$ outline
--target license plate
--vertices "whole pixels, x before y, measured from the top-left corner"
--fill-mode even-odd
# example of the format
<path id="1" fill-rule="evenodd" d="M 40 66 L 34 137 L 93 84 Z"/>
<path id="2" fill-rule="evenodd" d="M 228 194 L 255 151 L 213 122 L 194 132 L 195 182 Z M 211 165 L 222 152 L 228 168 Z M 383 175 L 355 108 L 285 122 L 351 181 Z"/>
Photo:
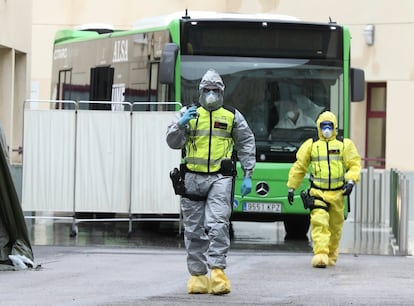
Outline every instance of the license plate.
<path id="1" fill-rule="evenodd" d="M 281 213 L 281 209 L 282 207 L 281 203 L 259 203 L 245 202 L 243 205 L 243 211 L 248 212 L 266 212 Z"/>

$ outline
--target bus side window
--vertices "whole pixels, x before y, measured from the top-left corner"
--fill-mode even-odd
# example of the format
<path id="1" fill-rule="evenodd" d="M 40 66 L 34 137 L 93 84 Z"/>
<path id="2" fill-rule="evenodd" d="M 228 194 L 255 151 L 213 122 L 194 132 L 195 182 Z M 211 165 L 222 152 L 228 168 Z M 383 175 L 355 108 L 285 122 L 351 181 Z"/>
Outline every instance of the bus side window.
<path id="1" fill-rule="evenodd" d="M 56 100 L 70 100 L 72 97 L 70 89 L 71 89 L 71 83 L 72 71 L 71 69 L 69 70 L 61 70 L 59 71 L 58 80 L 55 97 Z M 57 109 L 61 109 L 67 107 L 68 105 L 58 102 L 55 107 Z"/>
<path id="2" fill-rule="evenodd" d="M 167 43 L 164 47 L 162 51 L 161 61 L 159 75 L 160 83 L 165 84 L 172 84 L 174 83 L 175 75 L 175 69 L 177 57 L 178 55 L 179 47 L 177 44 L 173 43 Z"/>
<path id="3" fill-rule="evenodd" d="M 159 98 L 158 85 L 158 75 L 159 63 L 157 62 L 152 62 L 154 63 L 150 63 L 150 69 L 149 90 L 148 95 L 149 93 L 148 101 L 153 103 L 154 102 L 160 102 Z M 149 110 L 152 111 L 156 111 L 157 109 L 157 105 L 155 104 L 150 104 L 149 106 Z"/>
<path id="4" fill-rule="evenodd" d="M 112 92 L 114 73 L 114 68 L 108 66 L 106 67 L 97 67 L 91 68 L 90 81 L 90 90 L 89 101 L 112 101 Z M 104 104 L 90 103 L 90 109 L 99 110 L 111 110 L 111 103 Z"/>

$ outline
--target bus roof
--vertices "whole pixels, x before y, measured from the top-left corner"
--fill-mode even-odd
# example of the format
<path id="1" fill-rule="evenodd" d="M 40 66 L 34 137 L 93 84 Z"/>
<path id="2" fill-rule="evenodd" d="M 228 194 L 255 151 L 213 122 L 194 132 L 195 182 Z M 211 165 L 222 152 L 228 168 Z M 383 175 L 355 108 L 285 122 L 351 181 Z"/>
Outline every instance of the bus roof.
<path id="1" fill-rule="evenodd" d="M 96 39 L 109 36 L 107 34 L 112 33 L 110 36 L 119 35 L 124 35 L 130 32 L 146 30 L 150 29 L 154 30 L 159 29 L 166 29 L 174 22 L 181 20 L 201 20 L 223 21 L 227 20 L 240 21 L 277 22 L 302 22 L 301 20 L 293 16 L 277 14 L 253 14 L 231 13 L 224 13 L 208 11 L 195 11 L 187 12 L 187 9 L 184 14 L 181 12 L 175 12 L 170 14 L 145 18 L 142 19 L 136 22 L 131 29 L 114 29 L 113 25 L 105 24 L 84 24 L 71 29 L 63 29 L 58 31 L 55 35 L 54 43 L 58 44 L 70 41 L 76 41 L 88 39 Z"/>
<path id="2" fill-rule="evenodd" d="M 182 19 L 213 20 L 240 20 L 263 21 L 300 21 L 296 18 L 291 16 L 286 15 L 274 14 L 252 14 L 230 13 L 223 13 L 207 11 L 193 11 L 188 14 L 186 10 L 185 15 L 180 12 L 176 12 L 171 14 L 146 18 L 140 20 L 135 23 L 133 29 L 139 29 L 157 26 L 168 26 L 173 20 Z"/>
<path id="3" fill-rule="evenodd" d="M 61 29 L 63 30 L 58 30 L 55 35 L 54 42 L 54 44 L 58 44 L 62 42 L 74 39 L 85 38 L 95 38 L 99 37 L 99 33 L 98 33 L 94 31 L 87 31 L 71 29 Z"/>
<path id="4" fill-rule="evenodd" d="M 114 31 L 115 29 L 113 25 L 112 24 L 102 23 L 88 23 L 86 24 L 82 24 L 74 27 L 75 30 L 84 30 L 82 31 L 89 30 L 103 30 Z"/>

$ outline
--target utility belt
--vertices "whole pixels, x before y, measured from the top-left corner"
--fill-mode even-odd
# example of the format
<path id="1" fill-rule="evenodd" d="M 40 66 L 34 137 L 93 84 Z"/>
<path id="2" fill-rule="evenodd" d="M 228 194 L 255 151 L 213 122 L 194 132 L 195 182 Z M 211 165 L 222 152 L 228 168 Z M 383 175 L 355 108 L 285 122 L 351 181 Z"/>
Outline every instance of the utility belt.
<path id="1" fill-rule="evenodd" d="M 224 176 L 231 176 L 236 177 L 237 174 L 236 169 L 236 164 L 233 159 L 227 158 L 223 158 L 225 159 L 222 159 L 220 164 L 220 168 L 218 171 L 210 172 L 204 172 L 194 171 L 189 169 L 186 164 L 182 164 L 179 166 L 184 166 L 182 170 L 185 172 L 189 172 L 199 174 L 215 174 L 219 173 L 223 175 Z"/>
<path id="2" fill-rule="evenodd" d="M 235 162 L 231 158 L 226 158 L 221 161 L 220 171 L 212 173 L 197 172 L 189 170 L 185 164 L 180 164 L 180 169 L 176 168 L 170 171 L 170 176 L 174 190 L 175 194 L 189 199 L 193 201 L 205 201 L 207 197 L 203 196 L 195 195 L 191 194 L 187 194 L 185 188 L 185 173 L 188 172 L 203 174 L 209 174 L 220 173 L 224 176 L 231 176 L 235 177 L 237 175 Z"/>
<path id="3" fill-rule="evenodd" d="M 328 212 L 329 212 L 329 208 L 330 204 L 324 201 L 322 198 L 310 195 L 310 189 L 306 189 L 306 190 L 301 191 L 300 195 L 305 209 L 309 209 L 311 210 L 319 208 L 319 209 L 323 209 Z M 324 206 L 315 204 L 315 199 L 319 200 L 326 204 L 328 206 Z"/>
<path id="4" fill-rule="evenodd" d="M 343 188 L 343 186 L 333 189 L 326 189 L 320 188 L 314 185 L 312 181 L 311 184 L 311 188 L 318 189 L 324 191 L 333 191 L 342 190 Z M 348 195 L 347 200 L 347 207 L 348 213 L 351 211 L 350 200 Z M 304 203 L 305 209 L 310 208 L 305 206 L 304 197 L 302 197 L 302 192 L 306 192 L 306 190 L 305 190 L 301 192 L 301 196 L 302 200 Z M 312 198 L 316 198 L 322 201 L 328 205 L 329 208 L 329 203 L 327 203 L 322 199 L 315 197 Z M 328 208 L 322 207 L 313 207 L 316 208 L 322 208 L 328 211 Z M 310 189 L 308 190 L 307 191 L 308 194 Z M 310 198 L 310 195 L 309 196 Z"/>

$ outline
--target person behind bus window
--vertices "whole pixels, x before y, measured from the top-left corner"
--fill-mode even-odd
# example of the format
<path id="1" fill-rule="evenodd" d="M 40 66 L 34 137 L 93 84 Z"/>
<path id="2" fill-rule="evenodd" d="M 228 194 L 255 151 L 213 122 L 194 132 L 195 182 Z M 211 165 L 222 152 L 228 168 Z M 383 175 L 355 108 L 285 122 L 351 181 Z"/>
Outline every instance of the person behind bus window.
<path id="1" fill-rule="evenodd" d="M 287 100 L 279 103 L 280 107 L 283 107 L 284 113 L 283 117 L 281 119 L 275 127 L 275 128 L 279 128 L 292 129 L 300 127 L 316 127 L 315 121 L 303 113 L 303 111 L 298 107 L 296 102 L 292 100 Z"/>
<path id="2" fill-rule="evenodd" d="M 292 96 L 294 100 L 297 104 L 298 108 L 299 108 L 308 116 L 313 120 L 316 121 L 318 117 L 325 109 L 325 107 L 317 104 L 314 102 L 308 97 L 304 95 L 300 94 L 296 94 Z"/>
<path id="3" fill-rule="evenodd" d="M 359 182 L 361 169 L 361 158 L 354 144 L 351 139 L 337 137 L 337 118 L 332 112 L 326 111 L 317 118 L 318 140 L 310 138 L 301 145 L 296 155 L 296 160 L 289 172 L 287 185 L 288 191 L 288 202 L 293 206 L 294 198 L 294 191 L 301 185 L 302 181 L 310 168 L 310 188 L 306 193 L 304 206 L 310 209 L 311 233 L 314 255 L 311 262 L 313 267 L 323 268 L 335 265 L 338 257 L 338 249 L 344 221 L 344 196 L 349 196 L 353 189 L 355 183 Z"/>
<path id="4" fill-rule="evenodd" d="M 182 108 L 167 130 L 167 144 L 173 149 L 185 149 L 184 159 L 186 163 L 181 166 L 181 176 L 184 171 L 184 191 L 181 191 L 181 205 L 184 229 L 184 240 L 187 253 L 187 268 L 191 276 L 187 283 L 188 294 L 199 293 L 226 294 L 230 292 L 230 283 L 224 272 L 227 254 L 230 246 L 230 235 L 229 231 L 235 170 L 234 159 L 231 158 L 235 149 L 244 174 L 240 192 L 242 197 L 251 192 L 252 184 L 251 177 L 255 166 L 256 158 L 255 138 L 246 120 L 238 110 L 223 104 L 224 84 L 219 74 L 211 68 L 203 76 L 199 85 L 199 104 Z M 207 276 L 209 268 L 211 271 L 209 280 Z"/>

